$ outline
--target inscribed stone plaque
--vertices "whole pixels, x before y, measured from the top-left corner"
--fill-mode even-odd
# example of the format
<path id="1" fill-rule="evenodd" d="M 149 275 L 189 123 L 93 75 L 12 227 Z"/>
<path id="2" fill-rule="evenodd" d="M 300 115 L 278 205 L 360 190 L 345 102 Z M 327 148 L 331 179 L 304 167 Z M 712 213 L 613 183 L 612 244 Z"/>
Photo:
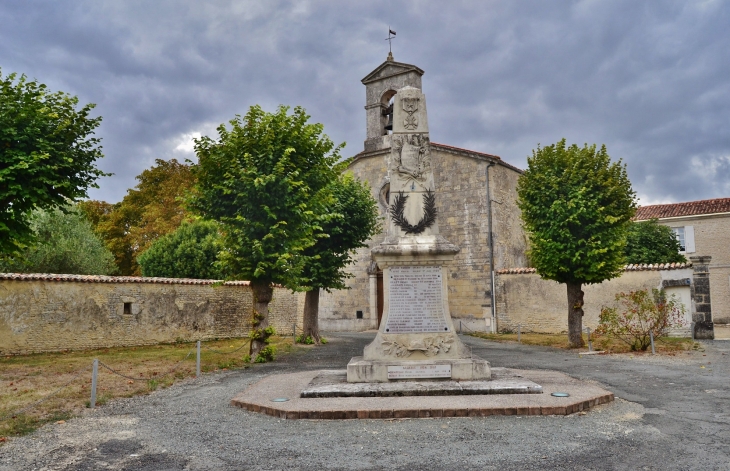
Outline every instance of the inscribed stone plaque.
<path id="1" fill-rule="evenodd" d="M 451 364 L 443 364 L 437 365 L 434 364 L 430 365 L 387 366 L 388 379 L 426 378 L 451 378 Z"/>
<path id="2" fill-rule="evenodd" d="M 410 333 L 443 332 L 448 331 L 443 308 L 441 266 L 394 266 L 389 269 L 389 281 L 388 316 L 385 328 L 385 333 Z"/>

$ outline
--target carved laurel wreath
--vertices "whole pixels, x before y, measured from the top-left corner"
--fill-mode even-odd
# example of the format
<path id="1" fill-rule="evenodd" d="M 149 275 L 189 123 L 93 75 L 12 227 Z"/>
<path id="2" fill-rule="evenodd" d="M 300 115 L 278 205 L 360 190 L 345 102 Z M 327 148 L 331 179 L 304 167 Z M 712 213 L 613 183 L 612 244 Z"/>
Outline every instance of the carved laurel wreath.
<path id="1" fill-rule="evenodd" d="M 431 226 L 435 223 L 437 212 L 435 205 L 435 196 L 432 190 L 427 190 L 423 195 L 424 211 L 424 215 L 416 225 L 411 225 L 408 221 L 404 214 L 405 207 L 408 196 L 401 190 L 395 197 L 394 204 L 390 207 L 390 212 L 393 222 L 407 234 L 420 234 L 427 228 Z"/>

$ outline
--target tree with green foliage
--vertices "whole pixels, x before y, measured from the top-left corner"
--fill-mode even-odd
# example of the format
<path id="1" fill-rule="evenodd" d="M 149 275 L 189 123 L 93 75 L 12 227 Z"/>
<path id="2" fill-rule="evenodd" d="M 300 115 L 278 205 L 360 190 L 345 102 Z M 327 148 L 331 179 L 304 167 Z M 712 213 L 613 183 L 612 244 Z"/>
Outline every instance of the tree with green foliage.
<path id="1" fill-rule="evenodd" d="M 19 252 L 0 261 L 0 271 L 26 273 L 50 273 L 61 274 L 106 275 L 115 273 L 116 269 L 113 255 L 94 233 L 90 223 L 76 207 L 68 207 L 33 211 L 29 219 L 35 241 L 34 245 L 27 247 Z"/>
<path id="2" fill-rule="evenodd" d="M 186 278 L 203 279 L 221 279 L 221 272 L 216 263 L 217 257 L 220 250 L 220 237 L 217 222 L 199 220 L 191 223 L 185 222 L 174 232 L 161 237 L 151 244 L 149 248 L 138 257 L 138 262 L 141 268 L 142 276 L 151 277 Z"/>
<path id="3" fill-rule="evenodd" d="M 670 227 L 659 224 L 657 218 L 645 221 L 633 222 L 628 226 L 627 241 L 625 250 L 626 262 L 630 264 L 682 263 L 687 259 L 681 254 L 679 241 Z"/>
<path id="4" fill-rule="evenodd" d="M 528 256 L 537 273 L 543 278 L 566 284 L 568 301 L 568 328 L 569 344 L 573 347 L 583 346 L 582 322 L 584 299 L 583 284 L 593 284 L 619 276 L 625 263 L 624 253 L 628 226 L 636 210 L 635 196 L 622 161 L 612 163 L 604 145 L 598 151 L 595 145 L 580 147 L 574 144 L 568 147 L 564 139 L 554 145 L 539 147 L 528 159 L 528 167 L 518 181 L 518 203 L 530 244 Z"/>
<path id="5" fill-rule="evenodd" d="M 218 258 L 228 279 L 250 281 L 254 300 L 251 340 L 251 356 L 257 355 L 265 345 L 273 330 L 268 324 L 268 305 L 272 298 L 274 283 L 295 290 L 302 289 L 308 285 L 304 272 L 306 260 L 305 251 L 314 244 L 324 222 L 331 216 L 324 211 L 331 198 L 328 187 L 337 177 L 333 165 L 340 157 L 339 152 L 343 145 L 337 146 L 325 135 L 321 124 L 308 124 L 309 117 L 302 107 L 296 107 L 290 115 L 288 107 L 280 106 L 275 113 L 264 112 L 260 106 L 252 106 L 244 117 L 238 116 L 230 121 L 230 129 L 223 125 L 218 127 L 218 139 L 203 137 L 196 140 L 195 147 L 199 162 L 193 169 L 198 181 L 190 205 L 204 217 L 220 222 L 224 248 Z"/>
<path id="6" fill-rule="evenodd" d="M 63 92 L 50 92 L 45 85 L 15 74 L 3 77 L 0 70 L 0 255 L 16 252 L 33 241 L 30 213 L 35 209 L 63 208 L 71 201 L 86 197 L 88 188 L 97 186 L 95 182 L 99 177 L 107 175 L 95 166 L 95 161 L 103 156 L 99 145 L 100 139 L 91 137 L 101 122 L 101 117 L 91 118 L 90 113 L 95 105 L 89 104 L 77 109 L 78 99 Z"/>
<path id="7" fill-rule="evenodd" d="M 95 232 L 104 240 L 106 245 L 114 254 L 120 274 L 126 276 L 140 275 L 140 269 L 136 258 L 147 249 L 157 239 L 176 230 L 182 222 L 191 218 L 184 202 L 186 194 L 192 189 L 195 180 L 190 166 L 173 159 L 168 161 L 157 159 L 154 165 L 136 177 L 139 182 L 133 189 L 129 189 L 121 202 L 111 205 L 105 202 L 95 201 L 86 201 L 81 203 L 81 207 L 94 225 Z"/>
<path id="8" fill-rule="evenodd" d="M 366 247 L 367 240 L 380 231 L 379 218 L 376 201 L 372 196 L 369 186 L 358 181 L 349 173 L 344 173 L 332 182 L 329 188 L 333 197 L 325 210 L 331 217 L 323 223 L 315 244 L 305 250 L 304 254 L 307 258 L 304 273 L 309 289 L 305 294 L 303 338 L 311 338 L 314 343 L 320 344 L 318 313 L 320 290 L 343 289 L 347 288 L 345 280 L 353 276 L 344 269 L 354 262 L 355 249 Z"/>

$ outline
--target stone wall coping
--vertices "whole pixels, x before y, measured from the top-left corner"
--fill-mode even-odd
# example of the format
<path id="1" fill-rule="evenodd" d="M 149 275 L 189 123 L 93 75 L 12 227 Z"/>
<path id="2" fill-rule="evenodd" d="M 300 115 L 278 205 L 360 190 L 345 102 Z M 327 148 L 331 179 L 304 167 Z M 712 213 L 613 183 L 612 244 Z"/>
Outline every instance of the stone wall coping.
<path id="1" fill-rule="evenodd" d="M 142 283 L 165 284 L 204 285 L 211 285 L 222 282 L 222 280 L 213 280 L 178 278 L 146 277 L 120 276 L 88 275 L 54 274 L 32 274 L 10 273 L 0 273 L 0 280 L 21 281 L 46 281 L 69 282 L 100 283 Z M 246 286 L 250 285 L 250 281 L 227 281 L 222 283 L 224 286 Z"/>
<path id="2" fill-rule="evenodd" d="M 648 264 L 631 264 L 623 266 L 623 271 L 647 271 L 670 270 L 686 269 L 692 267 L 692 263 L 686 262 L 688 263 L 670 263 Z M 496 274 L 502 275 L 507 274 L 532 274 L 536 273 L 536 268 L 509 268 L 507 269 L 496 270 Z"/>

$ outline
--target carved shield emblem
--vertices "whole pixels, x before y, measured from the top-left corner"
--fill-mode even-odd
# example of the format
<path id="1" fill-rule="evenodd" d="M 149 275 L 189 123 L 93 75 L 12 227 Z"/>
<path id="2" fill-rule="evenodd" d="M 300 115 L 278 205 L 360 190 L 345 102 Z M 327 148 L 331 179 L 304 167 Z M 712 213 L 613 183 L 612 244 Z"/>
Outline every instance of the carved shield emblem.
<path id="1" fill-rule="evenodd" d="M 403 98 L 401 101 L 403 110 L 409 114 L 413 114 L 414 112 L 418 110 L 419 98 Z"/>

